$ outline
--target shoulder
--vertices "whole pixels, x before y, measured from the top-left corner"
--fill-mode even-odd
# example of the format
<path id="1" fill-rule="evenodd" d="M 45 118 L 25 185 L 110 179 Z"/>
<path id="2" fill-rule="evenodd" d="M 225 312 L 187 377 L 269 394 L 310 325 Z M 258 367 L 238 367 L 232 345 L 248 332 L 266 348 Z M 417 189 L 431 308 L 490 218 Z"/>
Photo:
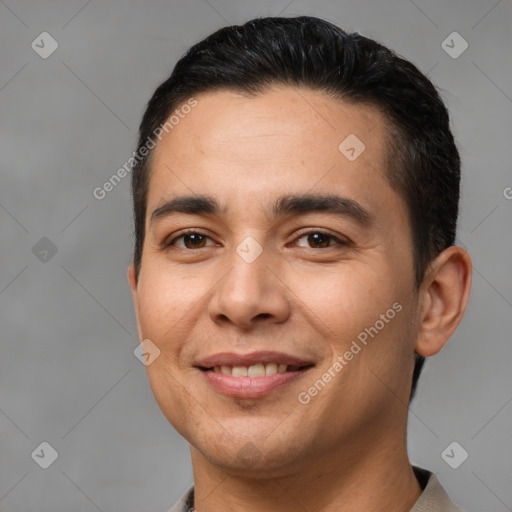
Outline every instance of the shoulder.
<path id="1" fill-rule="evenodd" d="M 463 512 L 460 508 L 455 505 L 451 500 L 435 474 L 425 469 L 413 466 L 415 474 L 423 489 L 422 493 L 414 505 L 410 512 Z"/>
<path id="2" fill-rule="evenodd" d="M 185 493 L 181 496 L 177 503 L 166 512 L 196 512 L 193 507 L 194 503 L 194 487 L 193 485 L 187 489 Z"/>
<path id="3" fill-rule="evenodd" d="M 416 466 L 412 466 L 415 474 L 423 489 L 422 493 L 414 505 L 410 512 L 463 512 L 460 508 L 455 505 L 451 500 L 435 474 L 425 469 Z M 166 512 L 195 512 L 194 506 L 194 487 L 192 484 L 180 498 L 176 504 Z"/>

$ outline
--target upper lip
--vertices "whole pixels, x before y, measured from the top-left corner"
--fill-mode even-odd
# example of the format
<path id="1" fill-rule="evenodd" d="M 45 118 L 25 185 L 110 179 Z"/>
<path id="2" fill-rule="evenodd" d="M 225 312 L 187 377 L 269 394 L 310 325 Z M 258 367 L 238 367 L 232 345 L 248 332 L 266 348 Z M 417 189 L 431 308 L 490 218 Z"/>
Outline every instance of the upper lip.
<path id="1" fill-rule="evenodd" d="M 286 364 L 290 366 L 310 366 L 314 364 L 312 361 L 281 352 L 271 351 L 255 351 L 250 353 L 242 354 L 231 352 L 223 352 L 214 354 L 206 357 L 198 361 L 194 366 L 205 368 L 211 368 L 217 366 L 243 366 L 248 367 L 260 363 L 265 364 L 269 363 Z"/>

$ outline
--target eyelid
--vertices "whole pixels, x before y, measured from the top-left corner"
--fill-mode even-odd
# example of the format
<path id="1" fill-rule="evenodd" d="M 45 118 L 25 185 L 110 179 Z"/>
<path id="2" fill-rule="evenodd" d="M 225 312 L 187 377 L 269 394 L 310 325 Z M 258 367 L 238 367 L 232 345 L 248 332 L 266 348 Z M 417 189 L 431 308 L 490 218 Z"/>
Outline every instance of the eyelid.
<path id="1" fill-rule="evenodd" d="M 329 236 L 332 239 L 338 243 L 324 248 L 320 248 L 323 249 L 333 248 L 337 246 L 347 246 L 352 245 L 352 241 L 345 237 L 333 233 L 328 230 L 321 228 L 305 228 L 305 231 L 296 234 L 294 241 L 310 234 L 320 234 Z M 308 249 L 319 251 L 320 249 L 316 248 L 306 247 Z"/>
<path id="2" fill-rule="evenodd" d="M 197 234 L 209 239 L 212 240 L 212 237 L 207 234 L 200 229 L 196 228 L 189 228 L 182 231 L 178 232 L 178 234 L 173 234 L 165 238 L 161 246 L 165 249 L 173 245 L 177 240 L 188 234 Z M 195 250 L 193 249 L 186 249 L 186 248 L 182 250 Z"/>
<path id="3" fill-rule="evenodd" d="M 307 249 L 318 251 L 322 249 L 326 249 L 336 247 L 336 245 L 341 246 L 348 246 L 352 244 L 351 240 L 345 237 L 341 237 L 330 232 L 330 231 L 320 228 L 304 228 L 304 231 L 295 234 L 294 242 L 295 241 L 309 234 L 321 234 L 326 235 L 338 243 L 324 248 L 320 248 L 304 247 Z M 169 237 L 165 239 L 162 245 L 165 248 L 172 246 L 179 239 L 188 234 L 198 234 L 211 240 L 214 239 L 200 229 L 196 228 L 189 228 L 176 235 L 173 234 L 171 240 L 167 241 Z M 201 247 L 197 249 L 182 249 L 185 250 L 195 250 L 207 248 L 208 247 Z"/>

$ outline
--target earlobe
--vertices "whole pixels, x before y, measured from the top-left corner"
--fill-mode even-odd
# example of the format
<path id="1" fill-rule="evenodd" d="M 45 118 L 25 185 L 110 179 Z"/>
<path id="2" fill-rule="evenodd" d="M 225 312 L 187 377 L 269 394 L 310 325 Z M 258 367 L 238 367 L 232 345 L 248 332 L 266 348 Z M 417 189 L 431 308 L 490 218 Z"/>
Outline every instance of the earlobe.
<path id="1" fill-rule="evenodd" d="M 133 294 L 137 286 L 136 277 L 134 265 L 135 264 L 131 263 L 128 268 L 127 272 L 127 276 L 130 287 L 132 291 Z"/>
<path id="2" fill-rule="evenodd" d="M 421 294 L 421 304 L 419 310 L 419 335 L 415 348 L 415 352 L 426 357 L 434 355 L 442 349 L 461 321 L 467 306 L 472 282 L 472 264 L 468 253 L 462 248 L 455 245 L 446 249 L 433 261 L 422 285 Z"/>
<path id="3" fill-rule="evenodd" d="M 128 281 L 131 289 L 133 300 L 135 314 L 137 326 L 139 340 L 143 340 L 140 326 L 138 308 L 138 297 L 137 282 L 135 270 L 133 263 L 128 266 L 127 275 Z"/>

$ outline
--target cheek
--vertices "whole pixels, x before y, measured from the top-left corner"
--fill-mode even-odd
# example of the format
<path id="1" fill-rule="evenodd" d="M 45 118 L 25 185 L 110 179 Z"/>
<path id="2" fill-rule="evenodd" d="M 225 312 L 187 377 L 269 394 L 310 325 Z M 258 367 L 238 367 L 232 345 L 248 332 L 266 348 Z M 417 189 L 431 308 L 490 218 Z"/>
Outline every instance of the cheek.
<path id="1" fill-rule="evenodd" d="M 201 291 L 194 281 L 184 276 L 178 275 L 159 265 L 151 269 L 148 263 L 141 274 L 138 287 L 138 298 L 140 322 L 145 334 L 153 331 L 157 333 L 168 329 L 186 315 L 189 310 L 198 302 Z"/>
<path id="2" fill-rule="evenodd" d="M 292 287 L 310 312 L 311 319 L 322 333 L 342 348 L 366 328 L 371 326 L 399 299 L 399 294 L 395 287 L 392 279 L 381 277 L 382 273 L 367 265 L 354 263 L 354 264 L 341 265 L 323 272 L 301 273 L 294 276 L 294 283 Z"/>
<path id="3" fill-rule="evenodd" d="M 179 356 L 183 349 L 184 343 L 194 323 L 194 305 L 198 304 L 201 293 L 197 287 L 189 286 L 187 279 L 172 275 L 160 265 L 150 268 L 146 261 L 146 266 L 140 276 L 138 286 L 138 299 L 139 321 L 143 339 L 149 339 L 160 349 L 160 354 L 146 369 L 149 384 L 156 401 L 165 416 L 180 431 L 185 422 L 185 412 L 192 404 L 183 375 L 179 372 Z"/>
<path id="4" fill-rule="evenodd" d="M 375 386 L 374 393 L 378 396 L 384 389 L 381 382 L 388 384 L 392 389 L 400 387 L 407 372 L 412 351 L 411 342 L 411 330 L 408 320 L 411 313 L 408 309 L 407 293 L 399 278 L 392 280 L 390 270 L 384 271 L 385 266 L 371 266 L 360 264 L 339 266 L 330 272 L 300 275 L 295 277 L 294 288 L 302 291 L 298 296 L 303 298 L 304 310 L 314 324 L 315 328 L 329 345 L 333 359 L 341 356 L 348 362 L 344 372 L 345 377 L 351 376 L 343 386 L 348 386 L 355 396 Z"/>
<path id="5" fill-rule="evenodd" d="M 154 374 L 161 373 L 165 366 L 175 367 L 184 344 L 194 324 L 196 314 L 194 307 L 200 305 L 200 298 L 205 294 L 201 287 L 195 286 L 188 279 L 175 276 L 170 277 L 170 272 L 160 269 L 153 271 L 147 268 L 140 278 L 138 288 L 138 313 L 142 339 L 149 339 L 156 344 L 160 351 L 160 356 L 154 363 L 147 367 L 148 374 L 151 378 Z"/>

